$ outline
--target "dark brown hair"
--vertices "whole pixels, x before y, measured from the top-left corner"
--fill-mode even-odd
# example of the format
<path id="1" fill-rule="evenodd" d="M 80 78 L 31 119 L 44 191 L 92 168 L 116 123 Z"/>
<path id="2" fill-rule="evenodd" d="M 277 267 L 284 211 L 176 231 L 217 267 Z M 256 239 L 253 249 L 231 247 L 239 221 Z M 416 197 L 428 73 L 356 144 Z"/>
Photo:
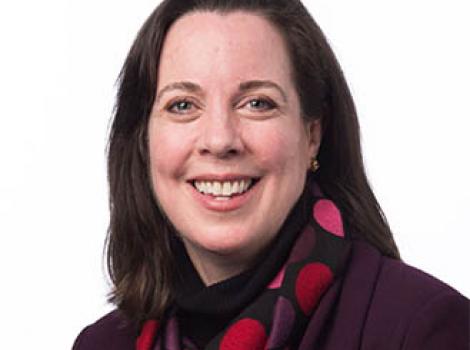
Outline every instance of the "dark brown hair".
<path id="1" fill-rule="evenodd" d="M 114 285 L 109 298 L 132 320 L 138 322 L 150 318 L 160 317 L 171 300 L 173 287 L 173 261 L 170 248 L 169 237 L 174 232 L 171 225 L 157 206 L 151 186 L 149 166 L 148 147 L 146 139 L 147 125 L 156 92 L 159 58 L 165 36 L 169 28 L 178 18 L 192 11 L 215 11 L 222 14 L 238 10 L 247 11 L 264 17 L 277 27 L 286 41 L 293 68 L 293 77 L 300 99 L 303 117 L 307 119 L 321 118 L 323 129 L 322 142 L 318 157 L 321 166 L 314 179 L 327 195 L 336 202 L 343 214 L 346 228 L 356 237 L 368 241 L 384 254 L 399 259 L 399 254 L 386 220 L 366 178 L 361 151 L 359 127 L 354 104 L 340 67 L 324 35 L 300 1 L 296 0 L 164 0 L 147 19 L 138 34 L 127 57 L 119 77 L 117 100 L 108 144 L 108 173 L 110 196 L 110 222 L 107 244 L 107 260 L 110 277 Z M 314 181 L 310 175 L 306 181 Z"/>

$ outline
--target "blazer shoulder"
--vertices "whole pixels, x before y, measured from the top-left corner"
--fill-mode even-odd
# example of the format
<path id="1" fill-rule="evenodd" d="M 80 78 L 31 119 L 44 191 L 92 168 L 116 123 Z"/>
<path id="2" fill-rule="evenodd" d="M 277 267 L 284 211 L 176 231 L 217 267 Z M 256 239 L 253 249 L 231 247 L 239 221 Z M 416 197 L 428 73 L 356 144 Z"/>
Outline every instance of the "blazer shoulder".
<path id="1" fill-rule="evenodd" d="M 443 293 L 458 294 L 460 293 L 444 282 L 429 274 L 417 268 L 411 266 L 402 261 L 382 256 L 382 264 L 378 282 L 387 286 L 387 287 L 400 286 L 403 291 L 408 293 L 412 291 L 416 292 L 418 296 L 425 297 L 431 297 L 436 294 Z M 396 293 L 400 291 L 396 290 L 393 292 Z"/>
<path id="2" fill-rule="evenodd" d="M 133 350 L 135 346 L 135 340 L 137 336 L 136 332 L 119 310 L 114 310 L 102 317 L 94 323 L 84 328 L 77 337 L 72 348 L 74 350 L 96 350 L 100 349 L 119 350 Z"/>
<path id="3" fill-rule="evenodd" d="M 443 291 L 426 302 L 422 304 L 411 319 L 407 326 L 402 346 L 403 350 L 423 349 L 434 350 L 444 349 L 463 350 L 468 350 L 470 343 L 470 325 L 469 321 L 470 305 L 468 299 L 459 294 L 448 291 Z"/>
<path id="4" fill-rule="evenodd" d="M 407 264 L 400 260 L 390 258 L 383 255 L 370 245 L 362 241 L 354 241 L 354 247 L 355 255 L 354 259 L 355 266 L 352 272 L 353 277 L 361 276 L 363 280 L 365 275 L 369 275 L 370 282 L 367 284 L 367 288 L 373 288 L 372 297 L 378 300 L 386 299 L 387 301 L 401 304 L 414 305 L 429 299 L 441 293 L 461 296 L 461 294 L 447 284 L 431 275 Z"/>
<path id="5" fill-rule="evenodd" d="M 377 346 L 387 339 L 387 347 L 395 349 L 426 349 L 430 350 L 447 348 L 458 349 L 466 349 L 469 333 L 469 300 L 447 284 L 428 274 L 401 261 L 381 256 L 380 261 L 380 266 L 369 307 L 365 329 L 369 341 Z"/>

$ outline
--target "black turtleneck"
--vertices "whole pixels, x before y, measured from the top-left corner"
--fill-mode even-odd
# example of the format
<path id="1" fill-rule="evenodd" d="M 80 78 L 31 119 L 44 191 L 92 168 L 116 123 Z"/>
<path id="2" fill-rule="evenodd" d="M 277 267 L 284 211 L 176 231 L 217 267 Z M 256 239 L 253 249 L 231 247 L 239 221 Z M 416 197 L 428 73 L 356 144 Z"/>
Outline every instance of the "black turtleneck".
<path id="1" fill-rule="evenodd" d="M 275 276 L 286 260 L 298 234 L 307 223 L 311 215 L 312 199 L 306 190 L 289 214 L 275 239 L 265 251 L 261 254 L 256 263 L 251 269 L 231 278 L 209 286 L 205 286 L 192 264 L 182 243 L 178 240 L 173 242 L 177 258 L 178 270 L 180 277 L 177 283 L 176 307 L 180 328 L 183 334 L 189 338 L 200 348 L 205 347 L 207 343 L 225 328 L 231 320 L 237 316 L 256 297 Z"/>

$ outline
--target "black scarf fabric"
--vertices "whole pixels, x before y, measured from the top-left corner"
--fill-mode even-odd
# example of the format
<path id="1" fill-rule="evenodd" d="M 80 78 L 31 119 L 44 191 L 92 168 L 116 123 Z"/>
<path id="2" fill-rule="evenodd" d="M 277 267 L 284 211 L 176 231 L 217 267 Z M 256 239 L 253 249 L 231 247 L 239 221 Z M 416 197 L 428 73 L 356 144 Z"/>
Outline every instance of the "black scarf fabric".
<path id="1" fill-rule="evenodd" d="M 164 320 L 150 320 L 145 323 L 136 344 L 136 350 L 158 350 L 162 349 L 181 350 L 209 350 L 276 349 L 297 348 L 307 324 L 320 299 L 336 277 L 340 274 L 349 254 L 350 244 L 345 234 L 339 210 L 332 201 L 324 197 L 317 186 L 305 191 L 292 210 L 282 227 L 276 239 L 260 256 L 258 262 L 253 268 L 225 281 L 206 287 L 192 265 L 181 243 L 177 243 L 175 247 L 178 256 L 181 276 L 174 307 L 169 310 Z"/>

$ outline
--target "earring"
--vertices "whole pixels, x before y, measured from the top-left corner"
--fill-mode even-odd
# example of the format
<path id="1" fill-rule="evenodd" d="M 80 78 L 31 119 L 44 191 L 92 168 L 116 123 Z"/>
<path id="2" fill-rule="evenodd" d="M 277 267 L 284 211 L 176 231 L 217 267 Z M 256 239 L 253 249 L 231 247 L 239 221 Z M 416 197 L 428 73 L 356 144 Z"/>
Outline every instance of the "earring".
<path id="1" fill-rule="evenodd" d="M 310 169 L 312 172 L 316 172 L 319 168 L 320 166 L 318 160 L 316 158 L 312 158 L 311 160 Z"/>

